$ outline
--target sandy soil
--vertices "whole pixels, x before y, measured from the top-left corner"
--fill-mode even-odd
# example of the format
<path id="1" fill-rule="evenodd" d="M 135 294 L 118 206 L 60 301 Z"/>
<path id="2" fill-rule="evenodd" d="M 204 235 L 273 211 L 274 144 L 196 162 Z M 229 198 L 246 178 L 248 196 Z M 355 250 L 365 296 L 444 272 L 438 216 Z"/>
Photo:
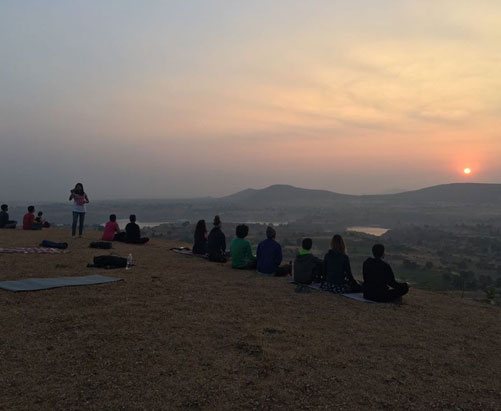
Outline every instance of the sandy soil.
<path id="1" fill-rule="evenodd" d="M 323 292 L 300 294 L 283 278 L 264 278 L 253 272 L 234 271 L 229 266 L 171 253 L 168 249 L 173 243 L 156 240 L 145 246 L 115 245 L 113 252 L 126 256 L 131 251 L 138 265 L 131 270 L 101 270 L 85 267 L 92 257 L 108 251 L 87 249 L 89 241 L 98 239 L 98 232 L 87 233 L 85 239 L 71 240 L 66 232 L 51 229 L 41 232 L 0 230 L 0 247 L 36 245 L 42 238 L 69 241 L 71 252 L 63 255 L 0 255 L 0 280 L 34 277 L 67 276 L 101 273 L 123 277 L 125 281 L 114 284 L 67 288 L 25 293 L 0 292 L 0 409 L 168 409 L 173 408 L 230 409 L 251 408 L 276 409 L 501 409 L 500 308 L 442 295 L 413 289 L 403 305 L 361 303 Z"/>

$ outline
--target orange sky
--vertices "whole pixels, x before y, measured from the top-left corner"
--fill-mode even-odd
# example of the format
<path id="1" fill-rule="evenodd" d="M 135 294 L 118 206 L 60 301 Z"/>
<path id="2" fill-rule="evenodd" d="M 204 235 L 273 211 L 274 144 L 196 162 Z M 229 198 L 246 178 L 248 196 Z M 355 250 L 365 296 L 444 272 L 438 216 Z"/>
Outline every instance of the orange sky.
<path id="1" fill-rule="evenodd" d="M 169 197 L 225 194 L 245 188 L 285 183 L 351 193 L 375 193 L 454 181 L 499 181 L 501 82 L 501 3 L 494 1 L 400 1 L 308 2 L 282 1 L 187 3 L 165 2 L 145 5 L 128 2 L 56 2 L 42 6 L 34 2 L 3 1 L 0 7 L 0 49 L 4 63 L 0 69 L 0 136 L 5 147 L 0 153 L 0 172 L 12 175 L 5 194 L 13 198 L 23 197 L 24 187 L 39 175 L 54 177 L 38 195 L 56 197 L 76 180 L 85 180 L 99 197 Z M 22 172 L 15 169 L 21 160 L 28 164 Z M 467 178 L 461 171 L 467 166 L 474 171 Z M 110 185 L 101 176 L 109 176 Z"/>

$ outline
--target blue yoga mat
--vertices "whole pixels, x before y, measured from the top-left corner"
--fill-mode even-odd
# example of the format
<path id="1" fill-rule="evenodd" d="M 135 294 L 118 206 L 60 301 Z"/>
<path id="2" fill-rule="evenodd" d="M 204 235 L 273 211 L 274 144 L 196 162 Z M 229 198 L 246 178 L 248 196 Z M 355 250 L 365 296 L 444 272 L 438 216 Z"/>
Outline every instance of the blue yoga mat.
<path id="1" fill-rule="evenodd" d="M 31 278 L 22 280 L 6 281 L 0 281 L 0 289 L 16 292 L 23 291 L 33 291 L 49 289 L 61 287 L 74 286 L 79 286 L 101 284 L 115 282 L 124 280 L 120 278 L 100 275 L 87 275 L 89 276 L 69 277 L 47 278 Z"/>

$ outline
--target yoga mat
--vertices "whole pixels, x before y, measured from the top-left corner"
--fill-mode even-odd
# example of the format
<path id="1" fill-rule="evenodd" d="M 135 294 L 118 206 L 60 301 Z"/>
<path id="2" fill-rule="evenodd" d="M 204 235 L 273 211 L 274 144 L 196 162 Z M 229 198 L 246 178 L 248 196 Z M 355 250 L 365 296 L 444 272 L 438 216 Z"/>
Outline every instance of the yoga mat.
<path id="1" fill-rule="evenodd" d="M 25 291 L 33 291 L 49 289 L 70 286 L 79 286 L 99 284 L 121 281 L 124 279 L 114 277 L 99 275 L 87 275 L 89 276 L 69 277 L 47 278 L 31 278 L 22 280 L 6 281 L 0 281 L 0 288 L 6 290 L 14 292 Z"/>
<path id="2" fill-rule="evenodd" d="M 361 302 L 370 303 L 377 303 L 374 301 L 368 300 L 363 297 L 363 293 L 343 293 L 341 295 L 347 298 Z"/>
<path id="3" fill-rule="evenodd" d="M 321 288 L 321 283 L 312 283 L 310 284 L 303 284 L 304 287 L 307 287 L 311 289 L 319 290 L 323 291 Z M 289 283 L 298 285 L 302 285 L 292 280 L 290 280 Z"/>
<path id="4" fill-rule="evenodd" d="M 191 250 L 183 249 L 172 249 L 171 251 L 175 252 L 176 253 L 190 256 L 194 256 L 194 255 Z"/>
<path id="5" fill-rule="evenodd" d="M 66 253 L 70 251 L 66 250 L 52 248 L 42 247 L 17 247 L 15 248 L 0 248 L 0 253 L 19 254 L 57 254 Z"/>
<path id="6" fill-rule="evenodd" d="M 341 295 L 347 298 L 357 301 L 367 303 L 377 303 L 374 301 L 368 300 L 363 297 L 363 293 L 343 293 L 339 295 Z M 321 283 L 313 283 L 309 285 L 304 285 L 304 286 L 312 289 L 324 291 L 321 288 Z M 295 281 L 290 281 L 290 283 L 295 284 L 299 284 L 295 282 L 293 282 Z"/>
<path id="7" fill-rule="evenodd" d="M 186 248 L 171 248 L 170 250 L 176 253 L 188 256 L 201 258 L 206 259 L 207 259 L 207 256 L 205 255 L 195 254 L 190 250 Z"/>

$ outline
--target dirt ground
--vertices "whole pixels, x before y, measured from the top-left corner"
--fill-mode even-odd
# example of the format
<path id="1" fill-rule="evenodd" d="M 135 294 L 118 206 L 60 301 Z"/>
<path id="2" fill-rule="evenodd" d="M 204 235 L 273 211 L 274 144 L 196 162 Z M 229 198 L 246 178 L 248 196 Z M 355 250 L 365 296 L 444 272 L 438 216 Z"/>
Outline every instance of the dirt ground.
<path id="1" fill-rule="evenodd" d="M 0 290 L 0 409 L 229 409 L 452 409 L 501 409 L 501 312 L 499 308 L 442 294 L 412 289 L 401 306 L 390 304 L 365 304 L 323 292 L 300 294 L 283 278 L 266 278 L 252 272 L 232 270 L 229 266 L 169 252 L 174 243 L 156 240 L 145 246 L 115 244 L 113 252 L 125 256 L 131 251 L 138 265 L 131 270 L 104 270 L 85 267 L 93 256 L 110 252 L 88 249 L 89 242 L 98 239 L 98 232 L 88 232 L 83 239 L 72 240 L 66 231 L 51 229 L 40 232 L 0 230 L 0 247 L 37 245 L 42 239 L 70 242 L 69 253 L 60 255 L 0 254 L 0 280 L 40 277 L 73 276 L 99 273 L 122 277 L 124 282 L 103 285 L 65 288 L 34 292 L 14 293 Z"/>

